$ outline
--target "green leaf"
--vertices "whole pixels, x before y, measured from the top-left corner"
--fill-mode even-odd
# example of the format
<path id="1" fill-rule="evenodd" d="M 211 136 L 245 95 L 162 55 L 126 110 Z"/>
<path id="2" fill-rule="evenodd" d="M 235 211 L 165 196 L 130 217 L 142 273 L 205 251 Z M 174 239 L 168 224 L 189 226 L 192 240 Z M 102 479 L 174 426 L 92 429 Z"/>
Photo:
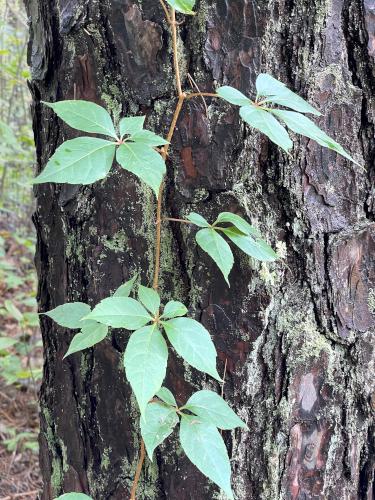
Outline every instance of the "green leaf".
<path id="1" fill-rule="evenodd" d="M 149 458 L 152 461 L 153 452 L 157 446 L 161 444 L 172 432 L 179 420 L 177 416 L 176 411 L 162 404 L 152 402 L 147 405 L 145 413 L 145 419 L 141 418 L 140 423 L 142 437 L 144 441 Z"/>
<path id="2" fill-rule="evenodd" d="M 144 327 L 134 332 L 131 336 L 125 351 L 124 360 L 124 364 L 127 378 L 135 394 L 140 410 L 142 416 L 144 417 L 146 407 L 151 398 L 159 391 L 165 378 L 168 355 L 168 347 L 163 337 L 155 324 Z"/>
<path id="3" fill-rule="evenodd" d="M 159 295 L 155 290 L 139 285 L 138 292 L 138 297 L 141 303 L 155 316 L 159 310 L 160 304 L 160 299 Z"/>
<path id="4" fill-rule="evenodd" d="M 64 142 L 56 151 L 50 159 L 41 174 L 32 181 L 35 184 L 50 182 L 87 185 L 97 181 L 106 177 L 112 165 L 115 153 L 116 146 L 114 142 L 96 138 L 86 137 L 81 137 Z"/>
<path id="5" fill-rule="evenodd" d="M 160 185 L 166 172 L 165 162 L 159 153 L 144 144 L 130 143 L 126 142 L 119 147 L 117 151 L 117 161 L 124 169 L 129 171 L 139 177 L 144 182 L 152 188 L 158 198 L 158 196 Z"/>
<path id="6" fill-rule="evenodd" d="M 184 304 L 178 301 L 169 301 L 164 308 L 163 314 L 162 314 L 161 318 L 167 319 L 186 315 L 188 311 Z"/>
<path id="7" fill-rule="evenodd" d="M 260 234 L 258 230 L 252 226 L 240 216 L 236 214 L 228 212 L 221 212 L 215 222 L 215 225 L 221 223 L 230 223 L 237 227 L 238 230 L 245 234 L 250 235 L 259 236 Z"/>
<path id="8" fill-rule="evenodd" d="M 4 350 L 16 344 L 17 344 L 18 341 L 15 339 L 10 338 L 6 337 L 0 337 L 0 350 Z"/>
<path id="9" fill-rule="evenodd" d="M 233 266 L 234 260 L 232 252 L 227 242 L 218 234 L 216 230 L 210 228 L 208 229 L 201 229 L 196 235 L 196 240 L 199 246 L 213 259 L 220 269 L 223 274 L 225 279 L 229 286 L 230 286 L 228 278 L 230 272 Z"/>
<path id="10" fill-rule="evenodd" d="M 201 215 L 194 212 L 191 212 L 187 217 L 187 219 L 196 225 L 200 227 L 206 228 L 210 227 L 210 225 L 206 219 L 202 216 Z"/>
<path id="11" fill-rule="evenodd" d="M 13 302 L 9 300 L 5 300 L 4 303 L 6 309 L 16 321 L 21 322 L 23 319 L 23 315 L 19 309 L 17 308 Z"/>
<path id="12" fill-rule="evenodd" d="M 110 297 L 101 301 L 85 319 L 89 319 L 116 328 L 125 328 L 129 330 L 136 330 L 142 327 L 151 321 L 152 318 L 143 306 L 135 299 L 128 297 Z"/>
<path id="13" fill-rule="evenodd" d="M 73 329 L 81 328 L 83 325 L 81 319 L 88 315 L 90 312 L 90 306 L 84 303 L 80 302 L 75 302 L 73 303 L 67 303 L 57 307 L 54 309 L 45 313 L 40 313 L 49 317 L 55 321 L 59 325 L 66 328 Z"/>
<path id="14" fill-rule="evenodd" d="M 53 109 L 57 115 L 71 127 L 78 130 L 91 133 L 96 133 L 117 138 L 117 135 L 111 118 L 108 112 L 102 107 L 92 102 L 81 100 L 67 100 L 54 103 L 43 102 L 44 104 Z"/>
<path id="15" fill-rule="evenodd" d="M 265 134 L 273 142 L 278 145 L 287 152 L 293 145 L 293 144 L 286 130 L 274 117 L 270 112 L 255 106 L 245 106 L 240 108 L 240 115 L 246 123 Z"/>
<path id="16" fill-rule="evenodd" d="M 108 326 L 95 322 L 87 321 L 87 323 L 81 330 L 81 332 L 75 335 L 71 342 L 68 350 L 64 357 L 65 358 L 71 354 L 78 352 L 91 347 L 100 342 L 107 336 L 108 332 Z"/>
<path id="17" fill-rule="evenodd" d="M 161 137 L 148 130 L 142 130 L 137 132 L 130 137 L 130 140 L 135 142 L 138 143 L 142 143 L 151 147 L 155 147 L 168 144 L 168 141 Z"/>
<path id="18" fill-rule="evenodd" d="M 159 391 L 155 395 L 165 403 L 169 405 L 177 407 L 177 404 L 173 394 L 172 393 L 169 389 L 165 387 L 161 387 Z"/>
<path id="19" fill-rule="evenodd" d="M 360 164 L 353 159 L 344 149 L 341 145 L 336 142 L 331 138 L 312 121 L 302 114 L 290 111 L 280 110 L 272 110 L 272 113 L 276 115 L 278 118 L 282 119 L 289 129 L 296 133 L 307 137 L 315 141 L 322 146 L 335 151 L 360 167 Z"/>
<path id="20" fill-rule="evenodd" d="M 245 235 L 235 227 L 230 228 L 222 229 L 222 232 L 239 248 L 245 253 L 250 256 L 260 261 L 274 261 L 278 259 L 277 255 L 271 247 L 263 240 L 259 239 L 255 239 L 251 236 Z"/>
<path id="21" fill-rule="evenodd" d="M 190 318 L 175 318 L 166 322 L 162 322 L 164 328 L 170 342 L 178 354 L 193 367 L 212 376 L 219 381 L 221 380 L 216 368 L 216 350 L 209 333 L 200 323 Z"/>
<path id="22" fill-rule="evenodd" d="M 219 432 L 215 426 L 199 421 L 198 417 L 188 416 L 183 416 L 181 420 L 180 431 L 180 439 L 182 447 L 190 461 L 206 476 L 221 488 L 227 495 L 230 499 L 234 499 L 231 487 L 231 469 L 228 454 L 223 440 Z"/>
<path id="23" fill-rule="evenodd" d="M 195 393 L 191 396 L 183 408 L 187 409 L 199 417 L 200 420 L 213 425 L 224 430 L 230 430 L 239 427 L 247 428 L 246 424 L 237 416 L 224 400 L 215 392 L 207 390 L 203 390 Z"/>
<path id="24" fill-rule="evenodd" d="M 270 75 L 266 74 L 260 74 L 257 79 L 256 85 L 258 96 L 269 97 L 262 102 L 270 102 L 290 108 L 303 113 L 310 113 L 318 116 L 322 114 L 302 98 L 290 90 L 281 82 L 277 80 Z"/>
<path id="25" fill-rule="evenodd" d="M 132 279 L 123 284 L 114 292 L 113 297 L 129 297 L 134 285 L 137 278 L 136 274 Z"/>
<path id="26" fill-rule="evenodd" d="M 93 500 L 92 498 L 82 493 L 77 493 L 73 492 L 71 493 L 67 493 L 60 496 L 55 499 L 56 500 Z"/>
<path id="27" fill-rule="evenodd" d="M 192 11 L 195 5 L 195 0 L 166 0 L 169 5 L 177 11 L 178 11 L 185 14 L 191 15 L 195 15 L 195 12 Z"/>
<path id="28" fill-rule="evenodd" d="M 142 130 L 143 129 L 144 123 L 146 117 L 144 116 L 135 116 L 131 117 L 126 117 L 121 119 L 119 124 L 121 137 L 122 139 L 124 135 L 132 135 Z"/>
<path id="29" fill-rule="evenodd" d="M 217 89 L 216 93 L 222 98 L 228 102 L 235 105 L 240 106 L 247 106 L 253 103 L 252 101 L 239 91 L 232 87 L 228 86 L 224 86 Z"/>

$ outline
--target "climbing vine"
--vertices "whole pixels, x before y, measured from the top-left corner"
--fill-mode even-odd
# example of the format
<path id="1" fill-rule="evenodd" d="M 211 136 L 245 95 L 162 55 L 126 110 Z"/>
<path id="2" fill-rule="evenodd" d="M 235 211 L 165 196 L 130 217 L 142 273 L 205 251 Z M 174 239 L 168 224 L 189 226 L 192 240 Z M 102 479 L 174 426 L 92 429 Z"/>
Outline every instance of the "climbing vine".
<path id="1" fill-rule="evenodd" d="M 120 167 L 134 175 L 151 188 L 157 199 L 154 268 L 152 288 L 141 285 L 136 275 L 92 308 L 88 304 L 77 302 L 64 304 L 44 313 L 62 327 L 79 331 L 74 336 L 64 357 L 92 347 L 107 337 L 111 328 L 122 328 L 132 332 L 125 351 L 123 361 L 125 373 L 135 395 L 140 410 L 141 447 L 130 498 L 134 500 L 146 452 L 151 460 L 155 449 L 179 426 L 180 444 L 187 456 L 198 469 L 221 488 L 229 498 L 233 498 L 230 461 L 220 430 L 229 430 L 239 427 L 247 430 L 247 426 L 234 412 L 218 393 L 208 390 L 195 392 L 181 407 L 177 405 L 174 395 L 163 384 L 166 374 L 170 345 L 180 357 L 194 368 L 222 382 L 216 363 L 217 353 L 209 332 L 201 323 L 187 316 L 188 310 L 180 301 L 172 300 L 162 306 L 163 290 L 159 290 L 161 246 L 161 228 L 163 223 L 179 223 L 192 224 L 198 228 L 195 236 L 196 244 L 213 259 L 229 287 L 229 277 L 234 261 L 231 244 L 255 259 L 266 262 L 278 259 L 278 255 L 262 237 L 257 229 L 237 214 L 226 212 L 219 213 L 215 221 L 209 222 L 198 213 L 191 213 L 184 219 L 174 219 L 163 215 L 163 185 L 167 170 L 168 153 L 174 134 L 179 116 L 185 101 L 195 98 L 213 99 L 218 98 L 238 107 L 240 116 L 251 127 L 263 133 L 287 153 L 294 145 L 287 130 L 309 138 L 356 163 L 354 159 L 336 142 L 321 130 L 306 114 L 319 116 L 320 112 L 269 74 L 260 74 L 256 81 L 256 97 L 251 99 L 232 87 L 224 86 L 217 89 L 215 93 L 189 92 L 183 90 L 178 57 L 176 11 L 192 16 L 195 0 L 160 0 L 172 37 L 174 71 L 177 91 L 177 102 L 167 137 L 160 137 L 145 127 L 145 116 L 124 117 L 115 125 L 106 109 L 92 102 L 70 100 L 45 104 L 73 129 L 103 137 L 85 136 L 66 141 L 58 148 L 43 170 L 34 180 L 35 184 L 50 182 L 87 185 L 105 178 L 109 173 L 115 158 Z M 82 493 L 66 493 L 58 498 L 66 500 L 82 500 L 90 498 Z"/>

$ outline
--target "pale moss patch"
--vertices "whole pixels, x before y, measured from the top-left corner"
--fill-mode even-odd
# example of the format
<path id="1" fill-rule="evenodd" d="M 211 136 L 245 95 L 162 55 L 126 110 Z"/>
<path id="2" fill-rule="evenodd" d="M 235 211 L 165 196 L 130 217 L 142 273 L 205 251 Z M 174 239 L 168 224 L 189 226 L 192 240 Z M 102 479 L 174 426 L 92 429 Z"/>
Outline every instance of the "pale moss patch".
<path id="1" fill-rule="evenodd" d="M 105 470 L 106 472 L 109 468 L 110 464 L 110 455 L 112 451 L 112 448 L 110 447 L 106 447 L 103 452 L 101 459 L 101 468 Z"/>
<path id="2" fill-rule="evenodd" d="M 277 274 L 275 271 L 271 271 L 269 267 L 266 263 L 262 262 L 260 272 L 259 270 L 259 275 L 262 281 L 268 286 L 273 287 L 276 285 L 277 281 Z"/>
<path id="3" fill-rule="evenodd" d="M 369 309 L 372 314 L 375 314 L 375 290 L 372 288 L 370 288 L 368 292 L 368 305 Z"/>
<path id="4" fill-rule="evenodd" d="M 103 245 L 108 249 L 113 251 L 116 253 L 118 253 L 126 251 L 126 247 L 128 242 L 128 238 L 125 231 L 121 229 L 112 236 L 110 237 L 106 235 L 102 238 Z"/>
<path id="5" fill-rule="evenodd" d="M 63 471 L 61 465 L 61 461 L 57 458 L 54 457 L 52 460 L 52 465 L 51 482 L 52 490 L 54 495 L 58 495 L 59 494 L 62 483 L 63 477 Z"/>

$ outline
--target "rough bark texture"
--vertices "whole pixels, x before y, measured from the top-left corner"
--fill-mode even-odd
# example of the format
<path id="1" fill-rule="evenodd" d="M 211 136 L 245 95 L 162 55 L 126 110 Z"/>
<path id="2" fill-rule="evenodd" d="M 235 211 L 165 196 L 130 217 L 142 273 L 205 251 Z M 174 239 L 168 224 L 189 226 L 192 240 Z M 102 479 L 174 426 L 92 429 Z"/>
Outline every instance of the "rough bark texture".
<path id="1" fill-rule="evenodd" d="M 237 253 L 229 290 L 213 263 L 194 245 L 194 228 L 173 224 L 163 230 L 162 277 L 163 299 L 176 298 L 188 304 L 192 316 L 202 321 L 212 334 L 219 352 L 221 373 L 227 359 L 225 397 L 248 423 L 251 432 L 224 433 L 232 461 L 234 490 L 239 500 L 310 499 L 371 500 L 374 494 L 374 368 L 375 286 L 374 109 L 375 5 L 373 0 L 200 0 L 195 18 L 187 18 L 180 29 L 180 60 L 186 89 L 188 71 L 202 90 L 211 91 L 216 84 L 229 84 L 253 96 L 256 75 L 264 70 L 281 79 L 324 112 L 318 123 L 364 163 L 367 172 L 307 140 L 299 140 L 290 159 L 259 134 L 252 132 L 240 122 L 237 111 L 216 101 L 206 109 L 199 98 L 186 104 L 177 129 L 170 158 L 165 205 L 170 216 L 181 217 L 194 210 L 211 219 L 222 209 L 238 212 L 252 220 L 286 259 L 272 266 L 262 266 Z M 148 127 L 165 135 L 175 103 L 170 40 L 157 0 L 27 0 L 31 34 L 29 53 L 32 75 L 33 111 L 39 172 L 60 142 L 79 135 L 61 123 L 39 100 L 86 99 L 106 105 L 116 119 L 121 114 L 146 113 Z M 41 461 L 45 483 L 43 500 L 71 490 L 88 492 L 96 500 L 128 498 L 137 459 L 139 440 L 137 409 L 120 362 L 129 333 L 117 330 L 96 348 L 61 361 L 73 334 L 42 318 L 45 353 L 44 379 L 41 394 Z M 107 180 L 88 187 L 42 185 L 36 189 L 37 205 L 35 220 L 38 236 L 39 303 L 42 312 L 68 301 L 80 300 L 95 304 L 138 270 L 144 283 L 151 283 L 156 206 L 152 194 L 131 176 L 116 168 Z M 222 497 L 188 461 L 173 438 L 157 452 L 154 464 L 147 461 L 139 491 L 139 499 L 198 500 Z M 167 384 L 181 403 L 197 388 L 218 386 L 171 356 Z"/>

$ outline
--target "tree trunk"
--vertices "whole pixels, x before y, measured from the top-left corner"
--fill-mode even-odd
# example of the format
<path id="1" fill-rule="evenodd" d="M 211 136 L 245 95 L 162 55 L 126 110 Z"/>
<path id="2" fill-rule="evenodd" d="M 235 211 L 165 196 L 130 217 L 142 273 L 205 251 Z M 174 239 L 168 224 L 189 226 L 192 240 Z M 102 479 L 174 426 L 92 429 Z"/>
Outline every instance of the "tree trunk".
<path id="1" fill-rule="evenodd" d="M 219 353 L 219 373 L 227 363 L 224 397 L 248 423 L 250 431 L 224 432 L 232 464 L 234 492 L 239 500 L 312 499 L 372 499 L 374 494 L 374 414 L 375 410 L 374 365 L 375 287 L 374 108 L 375 6 L 373 0 L 216 0 L 200 0 L 195 17 L 185 18 L 180 28 L 180 61 L 185 89 L 189 89 L 188 72 L 202 91 L 213 91 L 215 84 L 229 84 L 252 96 L 257 73 L 268 72 L 314 103 L 324 114 L 317 122 L 368 167 L 364 171 L 311 141 L 299 139 L 290 158 L 260 135 L 242 124 L 237 111 L 222 102 L 198 99 L 185 102 L 169 157 L 165 210 L 171 217 L 183 217 L 193 210 L 212 220 L 223 210 L 234 211 L 250 219 L 285 258 L 274 265 L 260 265 L 238 254 L 229 289 L 212 261 L 196 247 L 193 227 L 173 223 L 164 226 L 162 244 L 162 299 L 182 300 L 211 333 Z M 116 119 L 120 115 L 147 114 L 147 127 L 165 135 L 176 103 L 169 33 L 157 0 L 27 0 L 31 35 L 29 51 L 38 172 L 61 142 L 78 135 L 39 102 L 77 98 L 94 101 L 107 107 Z M 45 358 L 44 377 L 41 392 L 41 464 L 45 484 L 42 498 L 46 500 L 68 491 L 84 491 L 97 500 L 128 498 L 137 462 L 140 441 L 137 408 L 122 367 L 122 356 L 130 332 L 114 330 L 110 339 L 89 350 L 62 360 L 73 334 L 41 316 Z M 95 305 L 138 271 L 144 285 L 152 282 L 156 200 L 131 174 L 115 169 L 108 179 L 87 187 L 48 184 L 37 187 L 35 221 L 38 237 L 39 304 L 42 312 L 76 299 Z M 146 460 L 137 499 L 202 500 L 217 497 L 217 491 L 193 466 L 178 447 L 176 434 L 157 451 L 154 463 Z M 219 392 L 218 385 L 171 356 L 166 384 L 176 395 L 180 404 L 194 391 L 208 385 Z"/>

